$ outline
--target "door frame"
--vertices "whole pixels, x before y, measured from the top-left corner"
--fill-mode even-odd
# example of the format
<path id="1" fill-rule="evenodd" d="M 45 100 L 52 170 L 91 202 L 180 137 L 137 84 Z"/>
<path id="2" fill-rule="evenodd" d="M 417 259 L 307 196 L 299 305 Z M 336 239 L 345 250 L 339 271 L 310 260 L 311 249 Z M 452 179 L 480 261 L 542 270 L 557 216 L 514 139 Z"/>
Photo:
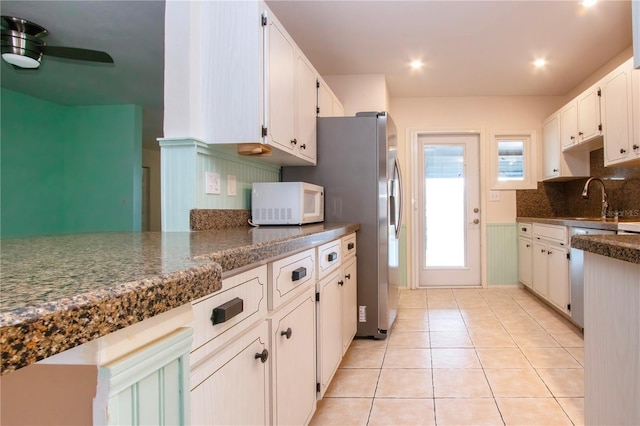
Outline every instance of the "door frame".
<path id="1" fill-rule="evenodd" d="M 410 153 L 409 170 L 411 178 L 411 207 L 409 211 L 409 221 L 412 231 L 407 233 L 410 239 L 409 245 L 410 251 L 409 257 L 410 263 L 408 274 L 408 288 L 415 289 L 419 288 L 420 260 L 420 244 L 419 239 L 412 236 L 419 227 L 420 216 L 418 212 L 418 186 L 419 172 L 421 168 L 418 162 L 419 157 L 418 153 L 419 145 L 418 140 L 420 135 L 441 135 L 464 134 L 473 134 L 478 136 L 479 148 L 479 190 L 481 211 L 480 218 L 480 276 L 482 288 L 487 288 L 486 273 L 486 221 L 487 203 L 486 166 L 485 168 L 487 151 L 486 131 L 472 128 L 460 129 L 437 129 L 409 128 L 407 132 L 407 138 L 410 142 Z"/>

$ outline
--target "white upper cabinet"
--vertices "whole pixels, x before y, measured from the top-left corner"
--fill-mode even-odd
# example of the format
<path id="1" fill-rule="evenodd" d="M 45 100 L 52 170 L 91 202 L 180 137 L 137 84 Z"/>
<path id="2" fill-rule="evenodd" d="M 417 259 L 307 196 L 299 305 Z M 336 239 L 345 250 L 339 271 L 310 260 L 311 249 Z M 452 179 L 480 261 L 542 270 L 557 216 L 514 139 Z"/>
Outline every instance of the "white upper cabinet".
<path id="1" fill-rule="evenodd" d="M 578 144 L 583 143 L 601 135 L 602 128 L 600 118 L 600 101 L 601 91 L 599 85 L 594 85 L 577 97 L 576 101 L 577 105 L 578 123 Z"/>
<path id="2" fill-rule="evenodd" d="M 273 16 L 267 16 L 267 51 L 265 55 L 267 74 L 266 98 L 268 107 L 266 111 L 267 123 L 267 133 L 266 137 L 267 143 L 278 147 L 286 152 L 294 153 L 295 144 L 294 120 L 295 98 L 295 46 L 286 33 Z"/>
<path id="3" fill-rule="evenodd" d="M 560 110 L 560 120 L 561 124 L 560 133 L 561 146 L 563 151 L 574 145 L 578 142 L 578 122 L 577 103 L 573 100 Z"/>
<path id="4" fill-rule="evenodd" d="M 344 116 L 344 109 L 337 97 L 323 80 L 320 80 L 318 86 L 318 116 L 321 117 Z"/>
<path id="5" fill-rule="evenodd" d="M 318 98 L 317 82 L 320 78 L 317 72 L 284 28 L 262 1 L 222 1 L 200 2 L 167 1 L 165 17 L 165 99 L 164 132 L 165 139 L 195 139 L 205 143 L 226 145 L 231 150 L 253 155 L 263 161 L 280 165 L 314 165 L 316 161 L 316 149 L 315 120 Z"/>
<path id="6" fill-rule="evenodd" d="M 639 136 L 634 134 L 640 111 L 634 111 L 634 102 L 640 106 L 640 87 L 633 87 L 639 83 L 637 75 L 640 71 L 634 70 L 632 59 L 629 59 L 604 78 L 601 83 L 603 92 L 602 103 L 602 112 L 604 131 L 604 161 L 606 166 L 640 159 L 640 143 Z"/>
<path id="7" fill-rule="evenodd" d="M 563 152 L 561 149 L 561 110 L 552 115 L 543 122 L 543 180 L 563 180 L 572 179 L 585 176 L 589 176 L 589 153 L 586 151 L 567 151 Z"/>

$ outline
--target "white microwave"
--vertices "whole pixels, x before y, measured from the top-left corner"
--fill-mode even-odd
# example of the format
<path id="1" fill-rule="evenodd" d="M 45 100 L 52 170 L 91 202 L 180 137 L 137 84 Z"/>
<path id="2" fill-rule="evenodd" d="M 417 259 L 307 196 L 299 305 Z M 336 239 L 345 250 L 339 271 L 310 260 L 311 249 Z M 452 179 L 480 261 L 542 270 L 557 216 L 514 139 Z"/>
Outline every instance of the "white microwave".
<path id="1" fill-rule="evenodd" d="M 324 218 L 324 189 L 320 186 L 304 182 L 261 182 L 252 184 L 252 223 L 256 225 L 300 225 L 309 223 L 322 222 Z"/>

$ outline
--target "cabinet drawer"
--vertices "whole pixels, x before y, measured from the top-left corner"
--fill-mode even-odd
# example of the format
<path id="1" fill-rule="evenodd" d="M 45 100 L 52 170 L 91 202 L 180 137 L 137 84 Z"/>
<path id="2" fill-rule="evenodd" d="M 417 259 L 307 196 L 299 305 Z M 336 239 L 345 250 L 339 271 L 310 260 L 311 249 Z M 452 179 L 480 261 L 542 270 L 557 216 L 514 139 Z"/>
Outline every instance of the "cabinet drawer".
<path id="1" fill-rule="evenodd" d="M 518 231 L 520 236 L 532 238 L 532 224 L 530 223 L 518 223 Z"/>
<path id="2" fill-rule="evenodd" d="M 267 283 L 267 266 L 264 265 L 249 271 L 222 280 L 222 290 L 193 302 L 194 320 L 194 338 L 191 357 L 192 365 L 196 364 L 203 356 L 216 350 L 243 331 L 254 322 L 266 317 L 267 309 L 266 291 Z M 213 324 L 214 310 L 216 310 L 216 324 Z M 240 299 L 242 305 L 240 308 L 239 301 Z M 211 344 L 204 348 L 207 343 Z"/>
<path id="3" fill-rule="evenodd" d="M 318 280 L 330 272 L 336 269 L 341 264 L 341 240 L 334 240 L 334 241 L 324 244 L 318 247 Z"/>
<path id="4" fill-rule="evenodd" d="M 269 265 L 268 307 L 270 310 L 275 309 L 285 303 L 293 297 L 308 284 L 310 284 L 314 281 L 315 273 L 315 250 L 311 249 L 274 262 Z"/>
<path id="5" fill-rule="evenodd" d="M 533 234 L 536 239 L 543 239 L 555 242 L 565 246 L 568 242 L 568 236 L 567 227 L 563 226 L 558 226 L 542 224 L 534 223 L 533 226 Z"/>
<path id="6" fill-rule="evenodd" d="M 356 234 L 354 233 L 347 236 L 341 238 L 342 246 L 342 252 L 343 260 L 350 258 L 356 253 Z"/>

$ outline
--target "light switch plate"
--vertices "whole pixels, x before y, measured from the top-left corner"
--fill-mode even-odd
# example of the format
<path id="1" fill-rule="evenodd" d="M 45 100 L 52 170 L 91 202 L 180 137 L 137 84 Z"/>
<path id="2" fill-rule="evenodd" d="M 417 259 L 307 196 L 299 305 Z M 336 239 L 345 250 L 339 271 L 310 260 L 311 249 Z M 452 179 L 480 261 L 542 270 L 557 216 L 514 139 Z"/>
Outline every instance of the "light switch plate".
<path id="1" fill-rule="evenodd" d="M 206 172 L 205 175 L 205 194 L 221 194 L 220 185 L 220 173 Z"/>
<path id="2" fill-rule="evenodd" d="M 230 196 L 236 196 L 237 187 L 236 180 L 236 176 L 234 175 L 227 175 L 227 194 Z"/>
<path id="3" fill-rule="evenodd" d="M 500 201 L 500 192 L 498 191 L 489 191 L 489 201 Z"/>

